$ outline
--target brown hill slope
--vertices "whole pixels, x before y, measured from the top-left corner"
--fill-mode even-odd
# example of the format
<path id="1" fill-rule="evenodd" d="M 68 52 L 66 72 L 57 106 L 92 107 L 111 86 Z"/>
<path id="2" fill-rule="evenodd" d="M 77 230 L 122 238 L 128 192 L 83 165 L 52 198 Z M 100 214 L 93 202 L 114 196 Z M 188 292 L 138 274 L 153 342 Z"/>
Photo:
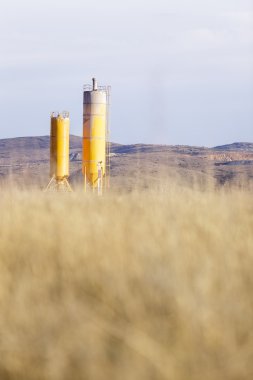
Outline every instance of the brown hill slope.
<path id="1" fill-rule="evenodd" d="M 253 143 L 238 143 L 212 148 L 185 146 L 153 145 L 142 144 L 126 145 L 115 144 L 111 143 L 111 184 L 114 189 L 129 190 L 137 187 L 145 188 L 151 186 L 159 186 L 168 181 L 175 179 L 181 183 L 188 184 L 197 183 L 201 185 L 210 184 L 214 186 L 224 185 L 251 186 L 253 175 Z M 21 186 L 37 186 L 42 187 L 47 184 L 49 168 L 49 136 L 40 137 L 24 137 L 0 140 L 0 184 L 12 182 Z M 82 139 L 77 136 L 70 136 L 71 183 L 75 186 L 82 184 L 81 161 Z"/>

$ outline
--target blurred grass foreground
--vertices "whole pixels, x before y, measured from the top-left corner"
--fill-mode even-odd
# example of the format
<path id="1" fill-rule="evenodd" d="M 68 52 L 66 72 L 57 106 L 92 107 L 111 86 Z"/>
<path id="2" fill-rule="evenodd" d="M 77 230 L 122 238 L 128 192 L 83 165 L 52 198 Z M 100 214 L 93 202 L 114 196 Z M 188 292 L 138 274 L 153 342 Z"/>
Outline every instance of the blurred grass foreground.
<path id="1" fill-rule="evenodd" d="M 201 191 L 172 187 L 164 190 L 125 194 L 111 194 L 100 197 L 78 193 L 68 194 L 49 194 L 34 192 L 1 190 L 0 205 L 0 380 L 6 380 L 153 380 L 157 379 L 186 380 L 253 380 L 253 198 L 251 192 L 234 190 Z"/>

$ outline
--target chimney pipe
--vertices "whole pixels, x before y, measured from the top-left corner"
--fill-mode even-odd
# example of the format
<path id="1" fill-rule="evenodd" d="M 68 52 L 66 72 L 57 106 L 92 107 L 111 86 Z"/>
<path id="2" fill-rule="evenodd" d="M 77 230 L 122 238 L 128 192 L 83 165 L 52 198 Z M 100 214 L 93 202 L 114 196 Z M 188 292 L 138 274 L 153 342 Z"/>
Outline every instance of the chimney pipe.
<path id="1" fill-rule="evenodd" d="M 93 84 L 93 91 L 97 91 L 98 87 L 97 81 L 96 78 L 92 78 Z"/>

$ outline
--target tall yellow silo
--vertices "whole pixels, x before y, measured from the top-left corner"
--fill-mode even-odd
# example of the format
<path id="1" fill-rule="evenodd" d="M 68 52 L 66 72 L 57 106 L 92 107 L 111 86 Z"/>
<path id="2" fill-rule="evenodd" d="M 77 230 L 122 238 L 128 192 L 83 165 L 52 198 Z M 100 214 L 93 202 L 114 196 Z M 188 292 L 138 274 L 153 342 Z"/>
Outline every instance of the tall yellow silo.
<path id="1" fill-rule="evenodd" d="M 68 182 L 69 172 L 69 137 L 70 121 L 68 112 L 56 113 L 55 112 L 51 114 L 50 144 L 50 181 L 46 189 L 65 190 L 69 191 L 71 190 L 70 186 Z"/>
<path id="2" fill-rule="evenodd" d="M 83 173 L 85 180 L 85 190 L 88 183 L 93 189 L 97 188 L 99 194 L 101 194 L 104 188 L 108 185 L 109 167 L 109 153 L 108 130 L 108 117 L 109 95 L 109 87 L 104 87 L 98 86 L 95 78 L 93 78 L 93 86 L 86 85 L 84 88 L 83 99 Z"/>

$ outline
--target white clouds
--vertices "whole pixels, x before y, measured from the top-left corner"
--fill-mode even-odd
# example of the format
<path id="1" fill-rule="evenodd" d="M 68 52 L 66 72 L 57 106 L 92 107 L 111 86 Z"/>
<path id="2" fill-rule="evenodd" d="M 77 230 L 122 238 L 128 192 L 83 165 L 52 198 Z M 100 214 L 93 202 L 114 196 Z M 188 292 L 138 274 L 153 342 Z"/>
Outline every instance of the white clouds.
<path id="1" fill-rule="evenodd" d="M 227 12 L 224 14 L 225 18 L 231 22 L 232 24 L 236 24 L 240 27 L 252 27 L 253 25 L 253 11 L 250 10 L 246 11 L 241 10 L 239 11 L 231 11 Z"/>
<path id="2" fill-rule="evenodd" d="M 184 92 L 191 91 L 196 103 L 201 95 L 194 91 L 195 87 L 205 85 L 207 93 L 217 87 L 217 103 L 222 103 L 227 110 L 228 102 L 224 97 L 219 99 L 219 94 L 227 88 L 228 83 L 233 83 L 235 88 L 252 85 L 253 43 L 253 13 L 250 0 L 158 0 L 154 1 L 130 0 L 123 2 L 114 0 L 100 1 L 62 0 L 61 2 L 49 0 L 32 2 L 28 0 L 12 0 L 4 5 L 0 17 L 0 64 L 3 100 L 9 98 L 18 103 L 13 87 L 20 93 L 24 82 L 29 83 L 25 95 L 28 101 L 35 88 L 40 87 L 40 99 L 46 97 L 51 83 L 51 98 L 57 97 L 57 91 L 62 91 L 65 87 L 68 93 L 80 90 L 84 76 L 88 79 L 94 73 L 112 83 L 119 99 L 131 95 L 130 102 L 135 103 L 132 92 L 138 76 L 144 93 L 154 81 L 153 76 L 162 75 L 166 88 L 165 94 L 178 90 Z M 134 142 L 137 138 L 138 126 L 133 124 L 128 131 Z M 180 108 L 185 100 L 183 95 L 176 98 L 175 109 Z M 114 112 L 115 123 L 122 118 L 117 107 Z M 240 99 L 240 112 L 244 113 L 243 104 Z M 70 108 L 76 109 L 69 96 Z M 173 129 L 175 139 L 180 137 Z M 126 137 L 122 128 L 122 141 Z M 210 117 L 206 108 L 207 123 Z M 197 118 L 197 109 L 192 119 Z M 145 109 L 147 103 L 140 105 Z M 170 141 L 171 136 L 164 136 Z M 145 103 L 146 96 L 141 97 Z M 77 94 L 71 96 L 76 99 Z"/>

